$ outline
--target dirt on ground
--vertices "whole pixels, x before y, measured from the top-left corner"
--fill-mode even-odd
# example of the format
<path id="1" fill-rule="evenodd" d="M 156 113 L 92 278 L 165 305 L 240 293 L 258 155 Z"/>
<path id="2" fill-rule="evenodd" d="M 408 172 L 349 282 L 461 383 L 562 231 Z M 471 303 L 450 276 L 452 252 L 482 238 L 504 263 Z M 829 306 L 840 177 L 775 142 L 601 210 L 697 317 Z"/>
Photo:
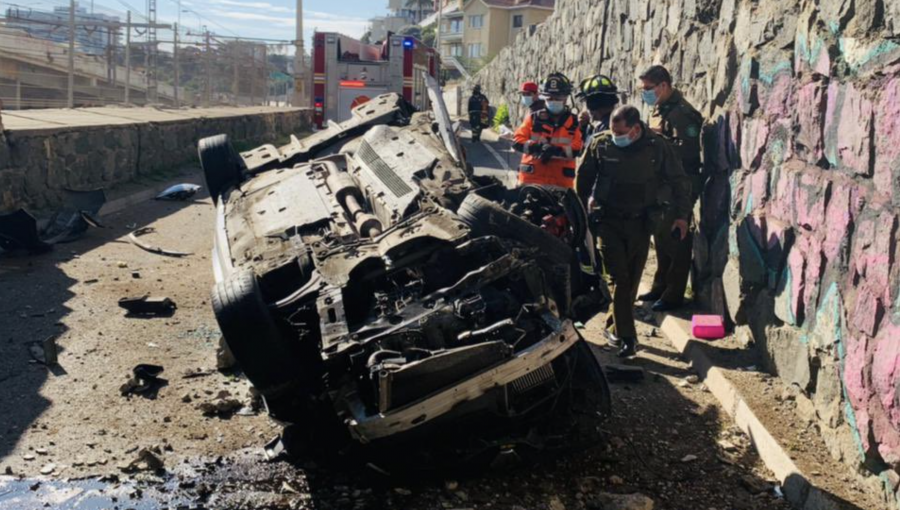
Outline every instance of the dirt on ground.
<path id="1" fill-rule="evenodd" d="M 522 509 L 641 508 L 706 510 L 787 508 L 771 476 L 756 457 L 748 439 L 732 427 L 725 413 L 664 338 L 659 337 L 649 313 L 640 327 L 645 338 L 640 356 L 626 363 L 642 370 L 643 380 L 612 383 L 613 415 L 601 425 L 605 439 L 589 448 L 550 455 L 538 462 L 499 472 L 461 472 L 417 479 L 388 477 L 361 466 L 326 467 L 311 459 L 265 462 L 262 447 L 282 429 L 254 408 L 249 386 L 242 376 L 215 371 L 215 350 L 219 335 L 208 299 L 212 278 L 210 259 L 214 210 L 209 199 L 202 195 L 189 202 L 145 202 L 101 220 L 108 228 L 91 230 L 83 239 L 40 256 L 17 255 L 0 257 L 0 351 L 0 385 L 0 474 L 0 508 L 30 508 L 43 505 L 72 508 L 103 508 L 104 501 L 142 509 L 185 503 L 220 508 L 390 508 L 439 509 L 462 508 Z M 129 318 L 116 302 L 122 297 L 146 295 L 170 297 L 179 306 L 171 317 Z M 138 364 L 162 365 L 164 382 L 145 392 L 123 396 L 122 390 Z M 166 248 L 194 253 L 186 258 L 169 258 L 143 251 L 126 241 L 129 231 L 146 225 L 157 230 L 141 239 Z M 606 349 L 599 318 L 582 329 L 605 364 L 621 363 Z M 60 349 L 58 366 L 48 367 L 34 361 L 36 345 L 52 337 Z"/>

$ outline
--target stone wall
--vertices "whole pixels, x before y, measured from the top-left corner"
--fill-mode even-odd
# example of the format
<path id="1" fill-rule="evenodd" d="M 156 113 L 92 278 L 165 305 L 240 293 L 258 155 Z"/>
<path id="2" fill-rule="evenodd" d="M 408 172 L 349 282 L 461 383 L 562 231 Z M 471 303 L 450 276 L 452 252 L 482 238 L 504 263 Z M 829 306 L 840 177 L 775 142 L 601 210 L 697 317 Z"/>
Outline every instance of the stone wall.
<path id="1" fill-rule="evenodd" d="M 283 111 L 257 112 L 224 116 L 202 116 L 157 122 L 138 122 L 57 128 L 27 129 L 8 129 L 0 132 L 0 213 L 24 207 L 31 210 L 51 209 L 60 203 L 63 189 L 84 190 L 111 187 L 157 171 L 171 169 L 197 160 L 197 141 L 204 137 L 225 132 L 237 144 L 254 145 L 271 142 L 288 135 L 310 129 L 309 111 L 291 109 Z"/>
<path id="2" fill-rule="evenodd" d="M 804 418 L 816 422 L 832 454 L 866 472 L 877 474 L 895 502 L 900 464 L 900 266 L 898 261 L 898 214 L 900 210 L 900 2 L 891 0 L 557 0 L 557 12 L 530 37 L 522 36 L 476 77 L 496 105 L 504 101 L 518 111 L 516 85 L 561 69 L 576 81 L 599 71 L 611 76 L 636 104 L 637 75 L 648 65 L 661 62 L 671 70 L 677 85 L 708 119 L 704 135 L 705 167 L 711 178 L 703 194 L 692 287 L 701 303 L 732 320 L 740 337 L 753 340 L 772 370 L 804 391 L 798 406 Z"/>

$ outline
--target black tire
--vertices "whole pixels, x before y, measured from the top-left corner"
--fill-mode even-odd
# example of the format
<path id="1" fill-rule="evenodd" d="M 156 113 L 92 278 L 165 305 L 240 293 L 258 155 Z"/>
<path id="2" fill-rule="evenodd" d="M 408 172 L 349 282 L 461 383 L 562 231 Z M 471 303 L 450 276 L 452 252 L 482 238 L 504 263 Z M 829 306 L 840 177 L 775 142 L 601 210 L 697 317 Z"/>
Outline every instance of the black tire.
<path id="1" fill-rule="evenodd" d="M 211 298 L 214 312 L 224 339 L 245 375 L 266 398 L 278 398 L 293 387 L 301 374 L 301 364 L 295 351 L 287 343 L 263 299 L 257 279 L 251 271 L 239 271 L 213 287 Z"/>
<path id="2" fill-rule="evenodd" d="M 213 201 L 217 204 L 222 194 L 230 188 L 240 183 L 242 179 L 244 164 L 242 159 L 230 142 L 227 135 L 221 134 L 201 139 L 198 144 L 198 152 L 201 165 L 209 193 Z"/>
<path id="3" fill-rule="evenodd" d="M 527 245 L 540 248 L 540 253 L 553 264 L 559 264 L 570 265 L 573 260 L 573 251 L 565 243 L 538 227 L 506 210 L 498 204 L 476 194 L 469 194 L 464 200 L 457 211 L 458 216 L 467 224 L 476 235 L 494 235 L 499 237 L 513 239 Z"/>

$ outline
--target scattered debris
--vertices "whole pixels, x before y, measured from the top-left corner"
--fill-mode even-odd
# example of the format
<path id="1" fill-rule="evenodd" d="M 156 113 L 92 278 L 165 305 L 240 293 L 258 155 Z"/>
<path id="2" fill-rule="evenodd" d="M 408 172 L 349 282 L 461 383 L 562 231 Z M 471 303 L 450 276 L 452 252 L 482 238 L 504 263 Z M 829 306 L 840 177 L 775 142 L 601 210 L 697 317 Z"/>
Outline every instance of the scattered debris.
<path id="1" fill-rule="evenodd" d="M 55 337 L 52 336 L 39 343 L 38 342 L 34 342 L 29 345 L 29 353 L 33 361 L 34 362 L 50 366 L 58 364 L 58 349 Z"/>
<path id="2" fill-rule="evenodd" d="M 52 474 L 55 470 L 57 466 L 53 463 L 48 463 L 41 468 L 40 473 L 43 475 L 48 475 Z"/>
<path id="3" fill-rule="evenodd" d="M 689 463 L 697 460 L 698 459 L 697 455 L 689 454 L 685 456 L 681 459 L 682 464 L 683 463 Z"/>
<path id="4" fill-rule="evenodd" d="M 87 192 L 65 190 L 64 205 L 48 219 L 40 221 L 23 209 L 0 215 L 0 249 L 8 251 L 24 249 L 33 254 L 42 253 L 50 250 L 54 244 L 71 242 L 81 237 L 86 230 L 92 226 L 103 228 L 95 217 L 107 199 L 103 190 L 85 191 Z"/>
<path id="5" fill-rule="evenodd" d="M 182 376 L 182 379 L 189 379 L 208 376 L 217 372 L 214 370 L 205 370 L 198 368 L 196 369 L 186 369 Z"/>
<path id="6" fill-rule="evenodd" d="M 212 416 L 227 417 L 231 415 L 245 407 L 241 401 L 233 397 L 229 391 L 225 390 L 221 390 L 212 401 L 200 403 L 197 408 L 201 410 L 204 416 Z"/>
<path id="7" fill-rule="evenodd" d="M 642 367 L 614 364 L 607 364 L 604 368 L 607 378 L 610 383 L 627 382 L 636 382 L 644 380 L 645 376 L 645 372 Z"/>
<path id="8" fill-rule="evenodd" d="M 737 451 L 737 447 L 732 443 L 730 441 L 724 440 L 719 440 L 717 443 L 721 449 L 727 452 L 733 452 Z"/>
<path id="9" fill-rule="evenodd" d="M 639 493 L 627 494 L 599 493 L 588 500 L 588 508 L 599 508 L 605 510 L 652 510 L 656 507 L 653 500 L 645 495 Z"/>
<path id="10" fill-rule="evenodd" d="M 696 384 L 700 382 L 700 379 L 698 375 L 692 374 L 685 377 L 685 381 L 692 384 Z"/>
<path id="11" fill-rule="evenodd" d="M 157 377 L 165 370 L 162 366 L 146 364 L 139 364 L 133 370 L 133 376 L 124 384 L 120 387 L 120 391 L 123 396 L 127 396 L 133 394 L 138 394 L 150 398 L 155 398 L 156 392 L 167 384 L 167 380 Z"/>
<path id="12" fill-rule="evenodd" d="M 183 257 L 191 255 L 193 254 L 189 252 L 183 252 L 168 250 L 145 243 L 139 240 L 138 237 L 155 232 L 155 228 L 151 227 L 144 227 L 131 232 L 128 236 L 129 241 L 134 245 L 148 252 L 171 257 Z"/>
<path id="13" fill-rule="evenodd" d="M 741 485 L 754 495 L 769 491 L 771 486 L 767 483 L 754 476 L 745 474 L 741 476 Z"/>
<path id="14" fill-rule="evenodd" d="M 279 458 L 287 452 L 281 436 L 277 436 L 267 443 L 263 447 L 266 460 L 271 462 Z"/>
<path id="15" fill-rule="evenodd" d="M 192 197 L 202 188 L 199 185 L 186 183 L 171 186 L 163 191 L 154 198 L 157 200 L 183 201 Z"/>
<path id="16" fill-rule="evenodd" d="M 171 316 L 177 308 L 176 303 L 167 297 L 151 297 L 145 294 L 145 296 L 134 298 L 122 298 L 118 301 L 118 305 L 126 310 L 129 315 L 142 315 Z"/>
<path id="17" fill-rule="evenodd" d="M 118 466 L 121 471 L 125 472 L 148 471 L 152 471 L 156 472 L 164 469 L 164 463 L 160 456 L 161 454 L 158 448 L 151 449 L 146 448 L 139 450 L 137 457 L 129 463 L 123 463 Z"/>

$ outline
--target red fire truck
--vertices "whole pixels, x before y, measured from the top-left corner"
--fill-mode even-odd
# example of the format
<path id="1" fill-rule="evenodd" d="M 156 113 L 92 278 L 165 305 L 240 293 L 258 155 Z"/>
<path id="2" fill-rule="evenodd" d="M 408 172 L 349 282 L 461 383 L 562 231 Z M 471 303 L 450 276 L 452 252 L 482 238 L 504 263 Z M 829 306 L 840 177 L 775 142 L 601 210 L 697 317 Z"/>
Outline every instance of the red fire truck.
<path id="1" fill-rule="evenodd" d="M 349 119 L 353 108 L 381 94 L 395 92 L 420 109 L 428 108 L 428 98 L 423 73 L 437 76 L 439 63 L 435 52 L 413 37 L 392 35 L 381 45 L 369 45 L 343 35 L 331 32 L 316 32 L 314 36 L 312 101 L 315 111 L 315 123 L 321 129 L 329 120 L 339 122 Z"/>

